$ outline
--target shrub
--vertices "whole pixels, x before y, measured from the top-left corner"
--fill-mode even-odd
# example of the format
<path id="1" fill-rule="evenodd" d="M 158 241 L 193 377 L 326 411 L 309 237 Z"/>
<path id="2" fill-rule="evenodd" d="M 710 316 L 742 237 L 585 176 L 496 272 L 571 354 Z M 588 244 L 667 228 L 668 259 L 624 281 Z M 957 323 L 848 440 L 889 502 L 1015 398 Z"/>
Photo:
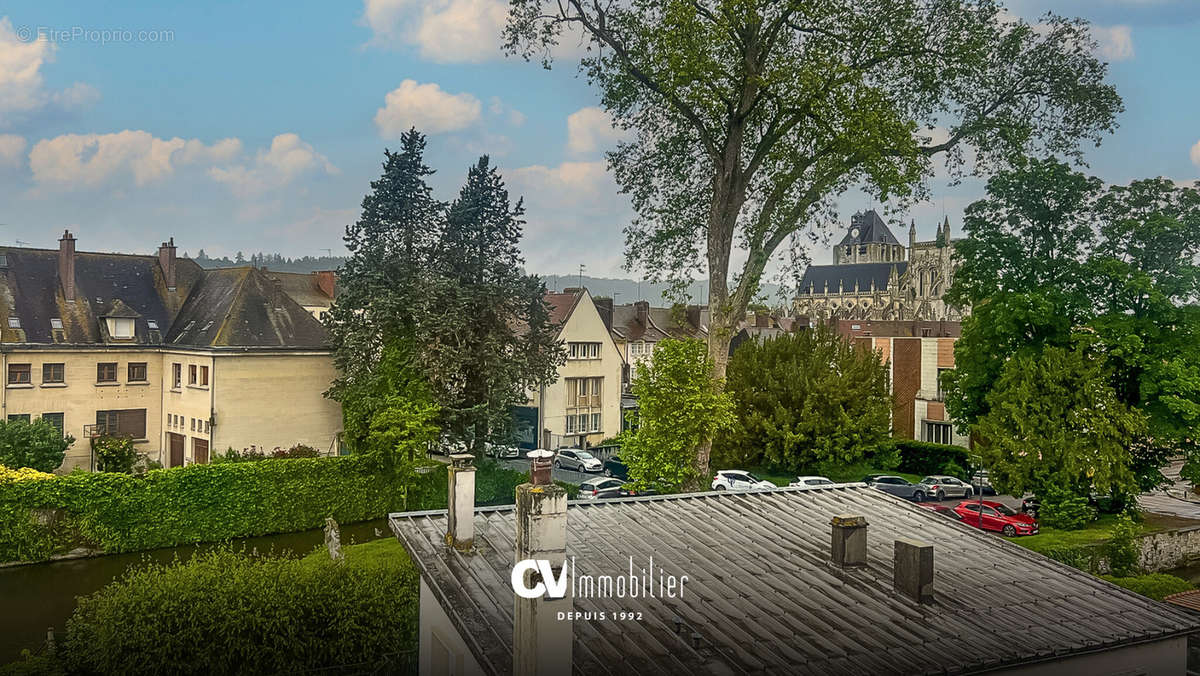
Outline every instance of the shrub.
<path id="1" fill-rule="evenodd" d="M 1111 537 L 1108 543 L 1108 559 L 1110 568 L 1113 574 L 1119 576 L 1127 576 L 1137 572 L 1140 555 L 1140 550 L 1138 540 L 1138 527 L 1128 515 L 1121 515 L 1118 519 L 1111 532 Z"/>
<path id="2" fill-rule="evenodd" d="M 30 468 L 50 473 L 62 464 L 66 449 L 74 442 L 74 438 L 69 435 L 64 436 L 61 430 L 43 419 L 30 422 L 19 420 L 0 421 L 0 464 L 12 468 Z"/>
<path id="3" fill-rule="evenodd" d="M 1172 575 L 1161 573 L 1151 574 L 1125 577 L 1104 575 L 1100 577 L 1112 583 L 1134 592 L 1161 602 L 1166 596 L 1190 590 L 1195 587 L 1186 580 Z"/>
<path id="4" fill-rule="evenodd" d="M 128 674 L 295 673 L 320 668 L 371 665 L 389 671 L 414 660 L 418 620 L 417 572 L 403 554 L 385 563 L 349 555 L 341 565 L 317 556 L 300 560 L 256 557 L 219 550 L 201 554 L 187 562 L 138 568 L 93 595 L 81 598 L 59 650 L 70 673 L 95 674 L 120 673 Z"/>
<path id="5" fill-rule="evenodd" d="M 92 448 L 96 458 L 98 471 L 128 474 L 132 473 L 139 458 L 132 439 L 125 437 L 101 437 L 93 440 Z"/>
<path id="6" fill-rule="evenodd" d="M 967 449 L 959 446 L 904 439 L 895 441 L 895 446 L 900 455 L 899 471 L 920 475 L 949 474 L 964 479 L 970 479 L 965 475 L 971 466 Z"/>
<path id="7" fill-rule="evenodd" d="M 278 458 L 313 458 L 320 457 L 320 453 L 316 448 L 303 444 L 297 444 L 287 449 L 283 449 L 277 448 L 272 452 L 271 457 Z"/>
<path id="8" fill-rule="evenodd" d="M 1038 519 L 1042 526 L 1066 530 L 1075 530 L 1085 527 L 1096 519 L 1097 515 L 1096 509 L 1090 505 L 1088 499 L 1082 496 L 1072 495 L 1060 489 L 1049 489 L 1040 497 L 1041 503 L 1038 512 Z"/>

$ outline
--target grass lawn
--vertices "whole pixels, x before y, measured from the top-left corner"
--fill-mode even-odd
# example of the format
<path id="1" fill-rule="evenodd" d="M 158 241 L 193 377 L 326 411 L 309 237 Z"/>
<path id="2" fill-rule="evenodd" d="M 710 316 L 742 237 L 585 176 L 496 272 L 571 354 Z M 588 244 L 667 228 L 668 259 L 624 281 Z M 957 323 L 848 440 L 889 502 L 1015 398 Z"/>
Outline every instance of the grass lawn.
<path id="1" fill-rule="evenodd" d="M 1117 521 L 1117 515 L 1103 514 L 1094 522 L 1085 528 L 1077 530 L 1063 530 L 1047 527 L 1041 528 L 1038 535 L 1015 538 L 1010 541 L 1041 553 L 1051 548 L 1098 545 L 1110 539 L 1112 529 Z M 1189 526 L 1200 525 L 1200 521 L 1143 511 L 1141 520 L 1138 524 L 1141 534 L 1145 534 Z"/>
<path id="2" fill-rule="evenodd" d="M 410 568 L 414 566 L 409 556 L 396 537 L 393 536 L 353 545 L 343 545 L 342 550 L 347 564 L 358 566 L 376 566 Z M 317 561 L 328 560 L 328 551 L 323 544 L 301 560 L 305 563 L 315 565 Z"/>

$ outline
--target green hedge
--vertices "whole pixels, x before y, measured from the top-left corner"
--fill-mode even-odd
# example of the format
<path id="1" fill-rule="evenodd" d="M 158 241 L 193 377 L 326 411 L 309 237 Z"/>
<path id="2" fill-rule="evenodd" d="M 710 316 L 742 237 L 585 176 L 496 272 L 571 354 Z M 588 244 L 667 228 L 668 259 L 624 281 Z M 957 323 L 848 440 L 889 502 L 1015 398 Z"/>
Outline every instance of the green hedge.
<path id="1" fill-rule="evenodd" d="M 914 440 L 896 440 L 895 445 L 900 455 L 899 471 L 921 475 L 940 474 L 952 474 L 962 479 L 968 478 L 965 474 L 971 467 L 967 448 L 962 447 Z"/>
<path id="2" fill-rule="evenodd" d="M 329 458 L 272 459 L 249 463 L 221 463 L 151 471 L 143 476 L 82 472 L 52 479 L 0 482 L 0 560 L 37 561 L 81 545 L 116 553 L 311 529 L 322 526 L 327 516 L 346 524 L 380 518 L 392 511 L 446 508 L 446 472 L 441 470 L 402 479 L 385 470 L 372 455 L 353 455 Z M 526 480 L 526 474 L 485 463 L 477 471 L 476 504 L 512 504 L 515 486 Z"/>
<path id="3" fill-rule="evenodd" d="M 1188 581 L 1170 574 L 1157 573 L 1144 575 L 1121 577 L 1102 575 L 1103 579 L 1134 592 L 1161 602 L 1168 595 L 1191 590 L 1195 587 Z"/>
<path id="4" fill-rule="evenodd" d="M 80 599 L 58 652 L 69 674 L 240 674 L 295 673 L 327 667 L 333 672 L 415 673 L 418 613 L 418 573 L 399 547 L 387 558 L 358 554 L 358 547 L 347 547 L 345 561 L 337 565 L 322 555 L 301 560 L 264 558 L 218 550 L 200 555 L 187 562 L 138 568 L 98 592 Z"/>

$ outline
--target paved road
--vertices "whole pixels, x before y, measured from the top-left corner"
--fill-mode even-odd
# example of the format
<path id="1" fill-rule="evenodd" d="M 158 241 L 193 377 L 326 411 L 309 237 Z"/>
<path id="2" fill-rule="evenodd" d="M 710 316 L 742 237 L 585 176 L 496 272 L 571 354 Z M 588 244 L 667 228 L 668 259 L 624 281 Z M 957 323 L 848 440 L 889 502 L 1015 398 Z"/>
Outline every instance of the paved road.
<path id="1" fill-rule="evenodd" d="M 603 477 L 603 473 L 586 473 L 556 468 L 552 470 L 552 478 L 555 480 L 573 484 L 579 484 L 589 479 Z M 524 459 L 518 460 L 503 460 L 499 461 L 500 465 L 507 468 L 523 472 L 529 472 L 529 461 Z"/>

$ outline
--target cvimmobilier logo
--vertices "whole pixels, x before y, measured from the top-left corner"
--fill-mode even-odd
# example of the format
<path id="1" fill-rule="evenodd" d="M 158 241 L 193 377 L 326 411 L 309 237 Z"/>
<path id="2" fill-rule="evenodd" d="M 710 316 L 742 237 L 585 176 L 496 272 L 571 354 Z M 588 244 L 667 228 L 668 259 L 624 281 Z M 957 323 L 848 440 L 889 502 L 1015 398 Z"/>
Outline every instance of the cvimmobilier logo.
<path id="1" fill-rule="evenodd" d="M 688 575 L 675 575 L 654 566 L 653 557 L 649 557 L 648 566 L 639 568 L 635 564 L 634 557 L 630 556 L 628 570 L 616 575 L 603 574 L 595 575 L 579 571 L 574 556 L 556 572 L 550 561 L 542 559 L 524 559 L 514 565 L 511 575 L 511 584 L 515 594 L 523 598 L 530 599 L 546 597 L 553 599 L 562 599 L 570 592 L 571 598 L 594 599 L 626 599 L 683 598 Z M 526 575 L 532 572 L 536 575 Z"/>

